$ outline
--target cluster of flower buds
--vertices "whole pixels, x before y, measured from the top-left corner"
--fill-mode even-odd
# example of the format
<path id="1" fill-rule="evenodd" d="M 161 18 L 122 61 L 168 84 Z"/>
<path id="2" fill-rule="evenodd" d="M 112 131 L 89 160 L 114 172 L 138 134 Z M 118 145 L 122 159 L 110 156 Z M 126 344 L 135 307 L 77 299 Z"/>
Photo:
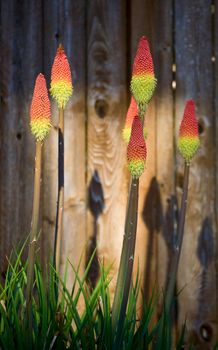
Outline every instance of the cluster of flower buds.
<path id="1" fill-rule="evenodd" d="M 197 151 L 200 145 L 198 126 L 198 123 L 196 118 L 195 109 L 195 104 L 193 100 L 188 100 L 186 104 L 182 121 L 180 127 L 178 141 L 178 147 L 179 151 L 183 158 L 184 158 L 185 162 L 189 164 L 191 160 Z"/>
<path id="2" fill-rule="evenodd" d="M 153 62 L 149 46 L 148 40 L 144 36 L 140 39 L 133 65 L 133 69 L 131 82 L 131 86 L 130 86 L 132 94 L 137 102 L 138 107 L 140 116 L 145 114 L 146 108 L 149 102 L 153 95 L 156 85 L 157 81 L 154 74 L 154 69 Z"/>
<path id="3" fill-rule="evenodd" d="M 45 138 L 49 131 L 51 127 L 51 110 L 46 83 L 44 75 L 40 73 L 36 79 L 32 101 L 30 111 L 30 125 L 31 131 L 36 140 L 42 142 Z M 66 104 L 71 96 L 73 91 L 71 73 L 70 66 L 66 55 L 64 51 L 63 46 L 60 45 L 57 51 L 52 68 L 51 79 L 51 86 L 50 91 L 52 96 L 56 101 L 59 108 L 65 108 Z"/>
<path id="4" fill-rule="evenodd" d="M 37 141 L 42 142 L 48 133 L 51 127 L 51 111 L 49 98 L 45 80 L 44 75 L 40 73 L 36 79 L 33 96 L 30 111 L 30 123 L 31 131 L 36 140 Z"/>
<path id="5" fill-rule="evenodd" d="M 145 141 L 147 134 L 144 124 L 144 119 L 146 108 L 154 92 L 157 81 L 154 74 L 154 69 L 153 62 L 147 39 L 144 36 L 140 39 L 133 65 L 132 77 L 130 86 L 132 94 L 130 105 L 127 113 L 125 125 L 123 132 L 123 139 L 128 144 L 127 153 L 128 167 L 133 178 L 138 178 L 142 173 L 145 167 L 146 155 L 146 148 Z M 186 105 L 182 122 L 180 128 L 178 140 L 178 148 L 186 163 L 189 163 L 198 149 L 200 144 L 198 130 L 198 124 L 195 113 L 195 104 L 193 100 L 189 100 Z"/>
<path id="6" fill-rule="evenodd" d="M 133 178 L 139 178 L 143 172 L 145 167 L 146 155 L 147 153 L 145 140 L 143 134 L 143 128 L 142 123 L 139 117 L 135 115 L 132 125 L 132 130 L 130 140 L 127 147 L 127 155 L 128 167 L 131 174 Z"/>
<path id="7" fill-rule="evenodd" d="M 67 57 L 65 53 L 62 45 L 60 45 L 57 51 L 57 53 L 52 67 L 51 78 L 51 84 L 50 91 L 52 96 L 56 101 L 58 105 L 59 108 L 65 108 L 65 106 L 73 92 L 73 90 L 71 74 L 69 63 Z"/>
<path id="8" fill-rule="evenodd" d="M 133 65 L 133 69 L 131 83 L 130 87 L 132 94 L 131 102 L 127 113 L 125 125 L 123 132 L 123 139 L 128 144 L 127 151 L 127 159 L 130 172 L 133 178 L 139 178 L 144 171 L 146 158 L 146 146 L 145 141 L 147 134 L 144 124 L 144 117 L 147 106 L 154 92 L 157 83 L 154 72 L 153 62 L 148 41 L 143 35 L 139 42 Z"/>

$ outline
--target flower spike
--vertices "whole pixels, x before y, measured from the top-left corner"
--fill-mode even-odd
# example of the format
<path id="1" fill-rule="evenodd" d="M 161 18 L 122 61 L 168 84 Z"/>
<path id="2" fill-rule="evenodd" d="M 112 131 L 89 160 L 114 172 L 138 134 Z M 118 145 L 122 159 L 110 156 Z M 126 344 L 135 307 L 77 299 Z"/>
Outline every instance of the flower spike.
<path id="1" fill-rule="evenodd" d="M 180 127 L 178 141 L 178 148 L 180 153 L 184 159 L 186 163 L 190 163 L 191 160 L 197 151 L 199 147 L 200 143 L 199 139 L 198 124 L 196 117 L 195 110 L 195 104 L 193 100 L 188 100 L 185 107 L 184 114 Z"/>
<path id="2" fill-rule="evenodd" d="M 144 140 L 142 123 L 139 117 L 135 116 L 133 121 L 131 135 L 129 143 L 127 149 L 127 155 L 128 167 L 131 174 L 133 178 L 137 178 L 136 179 L 140 177 L 144 170 L 146 158 L 147 153 L 145 140 Z"/>
<path id="3" fill-rule="evenodd" d="M 36 79 L 33 96 L 30 111 L 30 123 L 31 131 L 33 135 L 36 139 L 36 141 L 43 141 L 49 131 L 51 127 L 51 113 L 50 102 L 48 97 L 48 93 L 45 80 L 44 75 L 40 73 Z"/>
<path id="4" fill-rule="evenodd" d="M 144 35 L 140 40 L 139 43 L 133 65 L 133 69 L 131 83 L 131 91 L 137 103 L 139 108 L 139 112 L 145 112 L 146 106 L 149 102 L 154 92 L 156 85 L 157 81 L 154 75 L 154 71 L 153 62 L 150 50 L 148 41 Z"/>
<path id="5" fill-rule="evenodd" d="M 71 96 L 73 92 L 72 80 L 70 66 L 66 55 L 64 49 L 62 45 L 61 44 L 57 50 L 57 51 L 52 68 L 51 77 L 51 84 L 50 91 L 52 96 L 56 101 L 58 105 L 59 108 L 65 108 L 66 104 Z"/>

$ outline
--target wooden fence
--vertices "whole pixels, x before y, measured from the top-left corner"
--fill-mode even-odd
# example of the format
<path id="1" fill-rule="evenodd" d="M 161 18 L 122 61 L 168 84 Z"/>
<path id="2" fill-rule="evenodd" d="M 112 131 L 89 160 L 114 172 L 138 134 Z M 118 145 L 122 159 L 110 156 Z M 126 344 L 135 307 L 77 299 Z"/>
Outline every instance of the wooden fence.
<path id="1" fill-rule="evenodd" d="M 136 259 L 140 267 L 141 279 L 145 292 L 157 281 L 159 288 L 164 288 L 175 233 L 183 179 L 183 162 L 176 149 L 176 139 L 186 99 L 191 98 L 196 100 L 201 142 L 201 148 L 191 167 L 187 221 L 177 284 L 177 288 L 180 292 L 178 308 L 178 324 L 182 323 L 186 317 L 190 337 L 195 339 L 199 349 L 209 349 L 218 336 L 218 246 L 218 155 L 218 78 L 218 0 L 46 0 L 42 1 L 26 0 L 1 0 L 0 81 L 1 114 L 0 127 L 0 253 L 2 277 L 7 263 L 5 257 L 19 240 L 25 238 L 30 229 L 33 187 L 34 142 L 29 130 L 29 110 L 36 74 L 44 72 L 49 85 L 51 67 L 58 43 L 62 42 L 71 64 L 74 84 L 74 94 L 67 106 L 65 118 L 66 129 L 65 142 L 66 162 L 64 232 L 61 262 L 63 266 L 67 256 L 75 265 L 87 243 L 90 249 L 97 244 L 98 257 L 113 265 L 111 272 L 114 276 L 111 287 L 113 293 L 122 243 L 129 177 L 126 165 L 126 150 L 121 134 L 130 97 L 129 90 L 132 63 L 140 35 L 146 35 L 150 40 L 158 86 L 147 113 L 148 155 L 146 170 L 140 181 L 139 216 Z M 52 248 L 57 190 L 57 107 L 53 103 L 52 111 L 54 127 L 44 145 L 41 212 L 42 228 L 40 243 L 41 247 L 41 257 L 45 257 Z"/>

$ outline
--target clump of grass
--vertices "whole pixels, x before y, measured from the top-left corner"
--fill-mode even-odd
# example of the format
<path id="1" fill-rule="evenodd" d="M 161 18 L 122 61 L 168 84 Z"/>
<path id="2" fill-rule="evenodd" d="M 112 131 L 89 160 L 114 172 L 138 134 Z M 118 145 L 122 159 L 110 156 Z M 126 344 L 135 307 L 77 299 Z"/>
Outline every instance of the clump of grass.
<path id="1" fill-rule="evenodd" d="M 30 313 L 33 325 L 31 332 L 26 325 L 27 320 L 26 309 L 27 305 L 25 294 L 27 279 L 27 263 L 22 263 L 23 246 L 19 251 L 14 253 L 10 258 L 4 284 L 0 286 L 0 346 L 1 350 L 26 349 L 82 349 L 86 350 L 97 349 L 113 349 L 113 336 L 111 314 L 111 302 L 109 290 L 109 271 L 101 267 L 100 278 L 95 288 L 91 291 L 87 288 L 86 281 L 94 255 L 91 258 L 82 278 L 79 277 L 79 270 L 80 266 L 76 269 L 68 262 L 64 279 L 61 279 L 51 262 L 44 273 L 40 264 L 37 260 L 34 265 L 35 275 Z M 163 334 L 158 333 L 160 321 L 153 325 L 151 321 L 156 310 L 157 300 L 155 293 L 147 304 L 144 299 L 142 316 L 139 321 L 137 310 L 137 300 L 139 292 L 139 281 L 137 277 L 135 283 L 131 290 L 123 330 L 120 335 L 119 350 L 144 349 L 170 349 L 170 347 L 161 347 L 162 342 L 170 344 L 171 336 L 168 318 L 164 320 Z M 70 291 L 66 286 L 67 275 L 70 268 L 74 269 L 75 279 Z M 78 312 L 78 302 L 81 297 L 84 302 L 84 308 L 82 312 Z M 182 349 L 183 332 L 177 349 Z M 59 286 L 59 301 L 56 297 L 57 282 Z"/>

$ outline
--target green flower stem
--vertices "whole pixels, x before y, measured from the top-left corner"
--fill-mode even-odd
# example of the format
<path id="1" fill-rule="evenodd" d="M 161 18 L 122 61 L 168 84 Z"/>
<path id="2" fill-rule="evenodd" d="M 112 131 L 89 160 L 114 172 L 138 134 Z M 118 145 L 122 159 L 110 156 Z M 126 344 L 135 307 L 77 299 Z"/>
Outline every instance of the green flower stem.
<path id="1" fill-rule="evenodd" d="M 188 192 L 189 176 L 189 172 L 190 166 L 189 164 L 185 162 L 184 176 L 183 191 L 181 204 L 181 208 L 179 217 L 178 232 L 178 236 L 176 245 L 170 268 L 169 279 L 169 280 L 166 292 L 165 301 L 165 311 L 167 315 L 171 310 L 172 305 L 173 301 L 175 288 L 176 284 L 176 280 L 181 252 L 182 245 L 184 233 L 185 217 L 186 213 L 187 201 Z"/>
<path id="2" fill-rule="evenodd" d="M 119 339 L 121 339 L 121 334 L 123 327 L 128 299 L 132 275 L 135 248 L 136 234 L 137 225 L 138 203 L 138 193 L 139 179 L 132 179 L 131 181 L 130 188 L 126 218 L 125 228 L 125 232 L 123 240 L 123 244 L 120 263 L 113 305 L 112 310 L 112 329 L 114 336 L 114 342 L 115 348 L 117 348 Z"/>
<path id="3" fill-rule="evenodd" d="M 144 120 L 147 108 L 147 105 L 145 104 L 141 104 L 140 106 L 139 104 L 138 113 L 139 111 L 139 116 L 142 122 L 143 128 L 144 126 Z"/>
<path id="4" fill-rule="evenodd" d="M 59 117 L 58 140 L 58 193 L 56 213 L 55 236 L 54 242 L 53 263 L 54 267 L 56 267 L 58 272 L 60 268 L 60 258 L 61 250 L 62 234 L 63 220 L 64 198 L 64 109 L 60 107 L 59 112 Z"/>
<path id="5" fill-rule="evenodd" d="M 36 144 L 35 170 L 34 187 L 33 209 L 32 216 L 32 226 L 31 228 L 30 239 L 28 256 L 27 279 L 27 309 L 28 319 L 30 316 L 30 311 L 31 301 L 33 282 L 34 270 L 35 254 L 38 232 L 39 209 L 40 201 L 40 194 L 41 172 L 41 162 L 42 146 L 41 142 L 38 141 Z"/>

